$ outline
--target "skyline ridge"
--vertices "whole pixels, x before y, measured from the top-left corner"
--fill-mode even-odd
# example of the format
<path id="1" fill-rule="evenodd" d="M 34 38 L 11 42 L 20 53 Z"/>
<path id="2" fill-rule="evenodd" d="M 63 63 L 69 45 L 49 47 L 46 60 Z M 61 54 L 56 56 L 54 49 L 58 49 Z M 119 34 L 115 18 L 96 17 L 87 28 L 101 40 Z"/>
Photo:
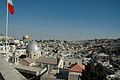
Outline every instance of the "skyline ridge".
<path id="1" fill-rule="evenodd" d="M 120 1 L 118 0 L 97 0 L 99 1 L 94 0 L 88 1 L 90 0 L 81 1 L 83 0 L 74 0 L 76 1 L 70 0 L 64 0 L 58 1 L 54 0 L 50 1 L 49 0 L 41 1 L 43 0 L 37 1 L 32 1 L 34 0 L 29 1 L 29 4 L 27 4 L 27 0 L 26 1 L 20 0 L 22 1 L 17 1 L 13 0 L 15 8 L 15 13 L 14 15 L 10 15 L 9 13 L 9 36 L 19 38 L 19 40 L 22 36 L 22 35 L 26 34 L 30 35 L 32 39 L 49 39 L 54 38 L 62 40 L 82 40 L 100 38 L 119 38 L 120 36 L 120 11 L 120 4 L 119 6 Z M 1 29 L 0 27 L 0 32 L 4 34 L 5 32 L 5 27 L 6 7 L 6 1 L 5 0 L 1 0 L 0 3 L 1 3 L 0 8 L 0 13 L 1 11 L 0 18 L 0 23 Z"/>

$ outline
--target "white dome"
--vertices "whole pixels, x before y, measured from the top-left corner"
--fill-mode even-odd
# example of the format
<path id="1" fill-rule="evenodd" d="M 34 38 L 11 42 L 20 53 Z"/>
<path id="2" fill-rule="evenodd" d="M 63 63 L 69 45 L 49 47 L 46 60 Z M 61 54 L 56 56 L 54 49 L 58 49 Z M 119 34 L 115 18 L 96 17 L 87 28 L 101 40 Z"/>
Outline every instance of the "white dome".
<path id="1" fill-rule="evenodd" d="M 35 41 L 30 42 L 27 46 L 26 49 L 26 50 L 30 52 L 32 51 L 36 51 L 40 50 L 40 46 L 39 48 L 38 45 Z"/>

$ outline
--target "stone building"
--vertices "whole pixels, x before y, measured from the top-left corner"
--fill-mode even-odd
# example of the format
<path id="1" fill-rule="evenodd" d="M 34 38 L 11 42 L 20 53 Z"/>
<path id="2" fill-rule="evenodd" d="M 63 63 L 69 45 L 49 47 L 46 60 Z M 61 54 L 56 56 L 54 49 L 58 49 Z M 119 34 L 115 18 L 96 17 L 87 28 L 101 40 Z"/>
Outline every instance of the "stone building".
<path id="1" fill-rule="evenodd" d="M 26 51 L 26 57 L 28 57 L 32 59 L 36 59 L 40 57 L 41 55 L 41 50 L 37 43 L 34 41 L 30 42 L 27 46 Z"/>

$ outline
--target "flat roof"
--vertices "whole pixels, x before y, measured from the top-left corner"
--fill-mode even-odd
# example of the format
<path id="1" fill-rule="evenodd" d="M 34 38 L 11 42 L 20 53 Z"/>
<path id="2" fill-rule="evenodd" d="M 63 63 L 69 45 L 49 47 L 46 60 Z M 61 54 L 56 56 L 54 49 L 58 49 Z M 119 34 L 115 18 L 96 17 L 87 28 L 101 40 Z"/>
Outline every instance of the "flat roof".
<path id="1" fill-rule="evenodd" d="M 56 65 L 58 64 L 57 61 L 57 59 L 52 57 L 40 57 L 36 59 L 35 62 L 43 63 Z"/>
<path id="2" fill-rule="evenodd" d="M 21 74 L 8 62 L 2 59 L 0 59 L 0 72 L 4 79 L 7 80 L 28 80 L 23 76 L 21 75 L 23 74 Z"/>
<path id="3" fill-rule="evenodd" d="M 21 65 L 14 65 L 15 68 L 28 71 L 35 72 L 41 71 L 43 68 L 34 67 Z"/>

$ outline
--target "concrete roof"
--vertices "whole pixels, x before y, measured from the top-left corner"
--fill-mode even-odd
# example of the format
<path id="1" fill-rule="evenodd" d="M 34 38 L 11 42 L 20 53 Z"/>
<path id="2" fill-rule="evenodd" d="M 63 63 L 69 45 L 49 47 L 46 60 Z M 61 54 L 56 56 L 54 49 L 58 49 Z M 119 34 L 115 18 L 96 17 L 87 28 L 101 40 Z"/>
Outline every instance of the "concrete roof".
<path id="1" fill-rule="evenodd" d="M 14 68 L 11 64 L 4 60 L 0 59 L 0 72 L 4 79 L 7 80 L 28 80 L 23 76 L 21 75 L 23 74 L 21 74 L 15 69 Z"/>
<path id="2" fill-rule="evenodd" d="M 28 64 L 29 62 L 29 64 L 34 62 L 35 60 L 36 59 L 32 59 L 28 57 L 29 58 L 25 58 L 22 60 L 25 60 Z"/>
<path id="3" fill-rule="evenodd" d="M 43 70 L 42 69 L 42 68 L 33 67 L 29 66 L 19 65 L 14 65 L 15 68 L 28 71 L 35 72 Z"/>
<path id="4" fill-rule="evenodd" d="M 14 65 L 15 68 L 21 72 L 27 73 L 35 75 L 38 75 L 42 73 L 41 71 L 43 71 L 43 68 L 34 67 L 21 65 Z"/>
<path id="5" fill-rule="evenodd" d="M 36 59 L 35 63 L 36 62 L 42 63 L 49 64 L 57 65 L 58 63 L 57 64 L 57 59 L 56 58 L 46 57 L 38 57 L 40 58 Z"/>

